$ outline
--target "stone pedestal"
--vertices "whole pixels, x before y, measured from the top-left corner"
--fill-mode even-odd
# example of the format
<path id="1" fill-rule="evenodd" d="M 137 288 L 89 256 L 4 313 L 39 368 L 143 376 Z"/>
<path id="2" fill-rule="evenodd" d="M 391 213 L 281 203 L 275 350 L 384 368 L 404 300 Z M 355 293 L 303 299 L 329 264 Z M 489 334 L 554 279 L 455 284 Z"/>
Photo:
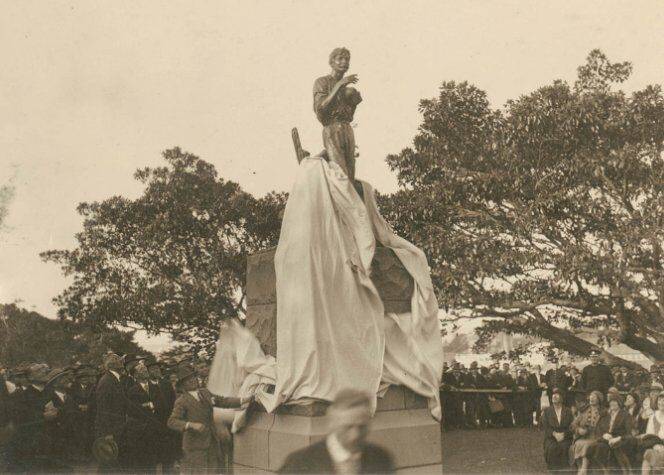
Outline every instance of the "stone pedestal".
<path id="1" fill-rule="evenodd" d="M 274 267 L 274 260 L 275 248 L 249 256 L 247 260 L 247 304 L 246 327 L 251 330 L 261 343 L 262 348 L 266 354 L 276 356 L 276 279 Z M 414 285 L 413 280 L 390 248 L 377 247 L 372 264 L 372 279 L 383 301 L 386 312 L 400 313 L 409 311 Z"/>
<path id="2" fill-rule="evenodd" d="M 373 419 L 369 440 L 391 452 L 398 471 L 410 473 L 442 473 L 441 425 L 430 416 L 425 399 L 404 387 L 390 387 L 384 397 L 379 399 L 376 413 Z M 248 425 L 240 433 L 235 435 L 234 452 L 235 471 L 242 473 L 267 473 L 276 471 L 290 453 L 323 439 L 327 433 L 329 420 L 325 414 L 327 403 L 317 403 L 306 407 L 283 407 L 273 414 L 258 412 L 253 415 Z M 274 249 L 248 257 L 247 273 L 247 314 L 246 325 L 258 338 L 265 353 L 276 356 L 276 284 L 274 266 Z M 372 277 L 387 311 L 400 312 L 409 311 L 413 288 L 413 280 L 390 249 L 378 247 L 372 265 Z"/>

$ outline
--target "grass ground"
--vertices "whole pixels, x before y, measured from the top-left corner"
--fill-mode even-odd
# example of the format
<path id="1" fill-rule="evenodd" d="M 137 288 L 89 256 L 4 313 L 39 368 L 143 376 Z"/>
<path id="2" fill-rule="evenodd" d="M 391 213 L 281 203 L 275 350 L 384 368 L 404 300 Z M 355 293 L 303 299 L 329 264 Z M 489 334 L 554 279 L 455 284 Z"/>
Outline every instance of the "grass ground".
<path id="1" fill-rule="evenodd" d="M 543 433 L 536 429 L 513 428 L 513 429 L 459 430 L 443 433 L 443 474 L 472 473 L 546 473 L 546 466 L 543 459 Z"/>

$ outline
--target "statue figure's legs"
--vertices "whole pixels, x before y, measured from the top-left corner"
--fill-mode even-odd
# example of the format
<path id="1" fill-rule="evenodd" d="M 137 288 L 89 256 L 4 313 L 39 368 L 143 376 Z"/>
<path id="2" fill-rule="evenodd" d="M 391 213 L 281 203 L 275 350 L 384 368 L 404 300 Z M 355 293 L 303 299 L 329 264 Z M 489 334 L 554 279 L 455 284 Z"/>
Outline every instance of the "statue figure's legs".
<path id="1" fill-rule="evenodd" d="M 323 142 L 329 158 L 340 166 L 344 171 L 351 182 L 355 183 L 355 142 L 353 130 L 349 123 L 345 122 L 335 122 L 324 127 L 323 132 Z"/>

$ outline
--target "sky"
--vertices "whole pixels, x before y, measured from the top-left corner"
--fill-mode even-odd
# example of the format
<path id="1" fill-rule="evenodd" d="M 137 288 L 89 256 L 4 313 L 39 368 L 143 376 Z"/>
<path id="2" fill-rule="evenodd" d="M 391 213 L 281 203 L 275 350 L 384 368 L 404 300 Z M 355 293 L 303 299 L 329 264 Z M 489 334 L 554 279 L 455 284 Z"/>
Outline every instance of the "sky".
<path id="1" fill-rule="evenodd" d="M 176 145 L 214 164 L 221 175 L 257 195 L 290 188 L 296 165 L 289 130 L 298 127 L 304 148 L 316 153 L 322 148 L 321 129 L 312 111 L 312 86 L 315 79 L 328 73 L 328 53 L 339 45 L 351 49 L 351 72 L 359 75 L 358 87 L 364 99 L 355 116 L 355 132 L 360 154 L 356 174 L 386 193 L 398 186 L 384 159 L 410 145 L 419 125 L 418 100 L 435 96 L 442 80 L 468 81 L 486 91 L 494 108 L 559 78 L 571 81 L 590 50 L 600 48 L 614 61 L 631 60 L 635 71 L 624 89 L 635 90 L 664 79 L 664 3 L 660 1 L 386 1 L 148 1 L 0 1 L 0 148 L 0 187 L 10 184 L 14 192 L 0 237 L 0 303 L 20 300 L 23 306 L 53 318 L 57 310 L 51 300 L 69 283 L 56 265 L 39 260 L 40 251 L 72 248 L 82 220 L 76 212 L 77 203 L 101 200 L 114 195 L 138 196 L 142 189 L 132 176 L 135 169 L 162 164 L 161 152 Z M 139 336 L 148 350 L 163 348 L 168 339 Z"/>

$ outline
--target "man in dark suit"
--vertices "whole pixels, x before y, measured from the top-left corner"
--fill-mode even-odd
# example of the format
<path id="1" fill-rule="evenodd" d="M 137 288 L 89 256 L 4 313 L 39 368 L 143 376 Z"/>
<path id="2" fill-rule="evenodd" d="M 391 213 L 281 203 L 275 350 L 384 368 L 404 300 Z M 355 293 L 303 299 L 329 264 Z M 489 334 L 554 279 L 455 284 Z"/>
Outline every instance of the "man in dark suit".
<path id="1" fill-rule="evenodd" d="M 92 446 L 94 439 L 94 431 L 96 411 L 95 398 L 95 393 L 98 376 L 97 370 L 90 365 L 86 365 L 78 364 L 73 368 L 74 380 L 70 388 L 71 397 L 75 402 L 79 410 L 75 423 L 76 429 L 76 439 L 74 443 L 76 455 L 76 459 L 81 462 L 88 462 L 90 459 Z"/>
<path id="2" fill-rule="evenodd" d="M 174 388 L 169 379 L 163 376 L 159 362 L 151 355 L 145 358 L 144 363 L 149 373 L 149 392 L 150 400 L 154 406 L 154 415 L 159 423 L 156 429 L 159 432 L 155 439 L 158 462 L 162 464 L 162 471 L 167 472 L 171 470 L 175 461 L 178 459 L 181 451 L 181 436 L 178 432 L 171 430 L 167 427 L 168 420 L 172 412 L 176 398 L 176 393 Z"/>
<path id="3" fill-rule="evenodd" d="M 46 421 L 45 427 L 49 442 L 49 454 L 53 468 L 59 471 L 71 469 L 76 457 L 76 439 L 77 423 L 80 413 L 77 403 L 71 394 L 72 372 L 68 369 L 53 369 L 50 374 L 46 389 L 49 393 L 49 400 L 46 408 L 54 415 Z"/>
<path id="4" fill-rule="evenodd" d="M 366 441 L 371 417 L 371 402 L 368 395 L 351 389 L 339 391 L 327 414 L 331 424 L 331 430 L 326 439 L 289 455 L 282 467 L 279 469 L 279 473 L 394 473 L 394 468 L 391 457 L 385 450 Z"/>
<path id="5" fill-rule="evenodd" d="M 540 425 L 542 412 L 541 409 L 541 399 L 543 391 L 546 389 L 546 383 L 544 374 L 542 374 L 540 365 L 536 365 L 530 369 L 529 377 L 531 381 L 531 385 L 535 388 L 532 395 L 533 399 L 532 404 L 538 426 Z"/>
<path id="6" fill-rule="evenodd" d="M 120 460 L 124 457 L 125 449 L 125 435 L 127 412 L 127 405 L 125 401 L 124 389 L 121 382 L 124 366 L 121 358 L 115 354 L 108 354 L 104 362 L 105 373 L 98 382 L 95 392 L 96 409 L 95 424 L 95 438 L 111 438 L 118 445 L 119 454 L 118 459 Z M 99 467 L 101 471 L 117 471 L 120 463 L 116 460 L 104 464 Z"/>
<path id="7" fill-rule="evenodd" d="M 160 425 L 155 415 L 158 399 L 151 392 L 149 382 L 149 373 L 144 363 L 140 362 L 132 368 L 132 377 L 135 383 L 127 389 L 127 399 L 135 404 L 141 414 L 128 413 L 127 426 L 125 436 L 127 449 L 125 457 L 127 469 L 138 472 L 150 472 L 155 470 L 157 465 L 162 433 Z"/>
<path id="8" fill-rule="evenodd" d="M 613 376 L 609 367 L 600 361 L 600 354 L 596 351 L 592 351 L 590 355 L 591 364 L 582 369 L 582 381 L 584 389 L 589 393 L 593 391 L 598 391 L 605 395 L 610 387 L 613 385 Z"/>
<path id="9" fill-rule="evenodd" d="M 48 451 L 48 440 L 45 431 L 45 422 L 47 417 L 51 417 L 53 413 L 45 414 L 45 407 L 49 399 L 49 394 L 46 390 L 46 385 L 50 369 L 48 365 L 35 363 L 30 365 L 27 370 L 28 386 L 19 393 L 13 404 L 15 431 L 9 445 L 9 459 L 10 471 L 18 471 L 39 472 L 51 469 Z"/>

